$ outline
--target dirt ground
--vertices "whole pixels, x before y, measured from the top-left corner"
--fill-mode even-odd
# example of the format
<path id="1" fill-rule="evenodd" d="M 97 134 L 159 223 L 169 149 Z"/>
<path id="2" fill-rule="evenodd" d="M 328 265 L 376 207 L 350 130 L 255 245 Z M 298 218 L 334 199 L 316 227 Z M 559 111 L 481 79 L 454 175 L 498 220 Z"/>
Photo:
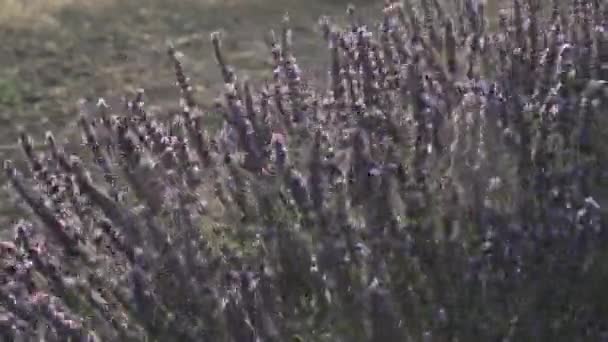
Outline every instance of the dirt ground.
<path id="1" fill-rule="evenodd" d="M 167 43 L 171 41 L 184 55 L 185 67 L 194 82 L 197 98 L 205 104 L 220 94 L 220 75 L 211 51 L 209 34 L 217 29 L 224 34 L 223 45 L 231 63 L 237 67 L 240 75 L 246 75 L 255 81 L 261 81 L 270 76 L 269 60 L 270 54 L 264 40 L 270 29 L 279 29 L 281 19 L 286 12 L 290 15 L 299 61 L 307 72 L 322 73 L 326 59 L 325 46 L 316 23 L 322 14 L 342 19 L 348 0 L 141 0 L 118 1 L 113 0 L 0 0 L 0 113 L 0 160 L 20 158 L 20 152 L 16 145 L 17 127 L 22 126 L 32 134 L 35 140 L 41 141 L 45 131 L 50 130 L 60 139 L 76 139 L 77 99 L 131 95 L 139 86 L 145 89 L 148 104 L 165 108 L 176 107 L 178 96 L 172 68 L 166 54 Z M 378 18 L 383 0 L 349 1 L 355 4 L 361 17 Z M 7 225 L 14 213 L 5 188 L 0 193 L 0 228 Z M 6 185 L 5 176 L 1 174 L 0 185 Z"/>

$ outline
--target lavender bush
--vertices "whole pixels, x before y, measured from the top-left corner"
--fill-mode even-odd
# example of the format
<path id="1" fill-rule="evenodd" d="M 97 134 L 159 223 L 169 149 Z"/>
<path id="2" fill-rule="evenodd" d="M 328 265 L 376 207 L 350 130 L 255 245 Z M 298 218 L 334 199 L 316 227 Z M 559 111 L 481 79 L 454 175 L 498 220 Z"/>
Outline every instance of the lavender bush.
<path id="1" fill-rule="evenodd" d="M 608 273 L 602 201 L 595 195 L 605 180 L 606 153 L 601 148 L 608 93 L 608 4 L 598 1 L 556 1 L 547 9 L 537 0 L 517 0 L 492 23 L 481 1 L 462 0 L 448 6 L 434 0 L 412 6 L 388 0 L 378 28 L 365 27 L 349 7 L 347 27 L 338 27 L 327 17 L 320 21 L 330 58 L 327 90 L 311 84 L 293 56 L 288 17 L 271 41 L 272 79 L 258 86 L 247 80 L 241 81 L 222 53 L 219 34 L 210 37 L 227 90 L 211 111 L 198 104 L 176 50 L 169 48 L 181 94 L 181 112 L 165 121 L 146 113 L 143 90 L 124 103 L 112 106 L 102 99 L 94 106 L 84 104 L 80 120 L 85 150 L 71 151 L 47 134 L 45 151 L 34 151 L 32 138 L 23 131 L 20 141 L 29 166 L 26 170 L 7 160 L 4 166 L 18 204 L 29 208 L 31 216 L 15 224 L 13 240 L 0 243 L 0 333 L 7 340 L 92 341 L 594 341 L 608 340 Z M 224 125 L 217 131 L 205 127 L 210 115 L 222 115 Z"/>

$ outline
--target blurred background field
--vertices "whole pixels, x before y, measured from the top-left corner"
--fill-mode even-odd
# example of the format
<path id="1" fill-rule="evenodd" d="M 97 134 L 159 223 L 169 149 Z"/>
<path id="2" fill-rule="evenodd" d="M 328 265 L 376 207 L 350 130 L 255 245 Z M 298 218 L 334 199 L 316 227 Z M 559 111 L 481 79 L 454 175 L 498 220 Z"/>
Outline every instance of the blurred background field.
<path id="1" fill-rule="evenodd" d="M 17 146 L 17 127 L 24 127 L 38 142 L 42 139 L 45 131 L 50 130 L 61 140 L 78 138 L 75 121 L 78 99 L 129 96 L 139 87 L 145 88 L 148 104 L 164 110 L 176 107 L 177 89 L 174 85 L 173 71 L 166 54 L 167 41 L 172 41 L 184 55 L 185 65 L 196 86 L 196 95 L 201 102 L 210 103 L 217 96 L 222 85 L 210 47 L 209 34 L 217 29 L 224 34 L 224 49 L 241 74 L 260 81 L 269 76 L 269 50 L 264 42 L 269 30 L 279 28 L 281 18 L 287 12 L 291 19 L 298 56 L 307 73 L 323 72 L 326 56 L 322 39 L 316 24 L 320 15 L 342 16 L 349 1 L 340 0 L 178 0 L 174 1 L 156 0 L 0 0 L 0 139 L 0 160 L 21 156 Z M 5 188 L 0 194 L 0 226 L 6 226 L 14 215 Z M 378 15 L 382 1 L 353 1 L 362 17 L 371 11 Z M 5 185 L 5 176 L 1 174 L 0 184 Z"/>

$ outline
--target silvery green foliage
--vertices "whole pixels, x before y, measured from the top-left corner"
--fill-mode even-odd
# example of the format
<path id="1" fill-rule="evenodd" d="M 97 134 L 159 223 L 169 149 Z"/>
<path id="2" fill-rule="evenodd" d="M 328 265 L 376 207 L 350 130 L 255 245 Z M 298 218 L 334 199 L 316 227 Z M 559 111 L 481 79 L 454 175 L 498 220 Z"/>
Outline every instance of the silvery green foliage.
<path id="1" fill-rule="evenodd" d="M 8 340 L 89 341 L 449 341 L 606 340 L 608 312 L 605 229 L 601 221 L 603 203 L 595 195 L 606 165 L 598 144 L 608 96 L 608 6 L 600 1 L 577 1 L 541 9 L 539 0 L 514 0 L 510 11 L 502 11 L 493 23 L 482 1 L 460 0 L 447 7 L 436 0 L 413 5 L 388 0 L 378 27 L 364 26 L 350 6 L 347 27 L 340 28 L 324 17 L 320 22 L 329 53 L 327 89 L 314 88 L 294 56 L 288 17 L 271 40 L 272 76 L 259 90 L 253 82 L 240 80 L 222 52 L 219 34 L 211 37 L 226 90 L 211 113 L 198 104 L 174 47 L 169 50 L 182 96 L 182 111 L 166 122 L 146 113 L 143 90 L 124 104 L 85 104 L 79 121 L 86 150 L 73 154 L 48 134 L 42 151 L 24 131 L 20 138 L 29 167 L 26 171 L 7 161 L 4 166 L 19 203 L 30 209 L 31 215 L 15 225 L 13 240 L 0 243 L 0 334 Z M 218 132 L 205 128 L 206 117 L 221 114 L 225 123 Z"/>

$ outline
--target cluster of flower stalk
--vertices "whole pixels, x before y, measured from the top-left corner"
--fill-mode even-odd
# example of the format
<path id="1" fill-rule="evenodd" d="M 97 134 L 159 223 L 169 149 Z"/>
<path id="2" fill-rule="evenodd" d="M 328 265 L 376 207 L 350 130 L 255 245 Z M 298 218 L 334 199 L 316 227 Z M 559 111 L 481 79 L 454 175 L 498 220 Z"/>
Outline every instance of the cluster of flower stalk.
<path id="1" fill-rule="evenodd" d="M 490 23 L 482 1 L 462 0 L 446 5 L 434 0 L 412 6 L 388 0 L 377 30 L 364 25 L 350 7 L 346 27 L 335 26 L 328 17 L 319 21 L 330 55 L 327 91 L 312 87 L 295 59 L 287 17 L 271 43 L 273 76 L 257 91 L 249 81 L 240 81 L 222 53 L 219 34 L 211 38 L 227 91 L 211 112 L 198 105 L 175 48 L 168 49 L 181 91 L 182 112 L 165 121 L 146 113 L 142 91 L 123 104 L 111 106 L 101 100 L 80 115 L 83 149 L 71 152 L 47 134 L 44 150 L 36 150 L 25 131 L 20 139 L 29 167 L 26 171 L 7 161 L 4 166 L 18 203 L 27 206 L 32 216 L 15 224 L 13 240 L 0 243 L 0 335 L 12 341 L 48 340 L 53 341 L 457 341 L 605 340 L 608 327 L 606 252 L 607 235 L 601 223 L 602 207 L 594 193 L 602 177 L 597 125 L 608 104 L 608 4 L 600 1 L 558 1 L 541 8 L 541 0 L 513 0 L 511 9 Z M 224 127 L 213 132 L 204 126 L 209 115 L 223 115 Z"/>

